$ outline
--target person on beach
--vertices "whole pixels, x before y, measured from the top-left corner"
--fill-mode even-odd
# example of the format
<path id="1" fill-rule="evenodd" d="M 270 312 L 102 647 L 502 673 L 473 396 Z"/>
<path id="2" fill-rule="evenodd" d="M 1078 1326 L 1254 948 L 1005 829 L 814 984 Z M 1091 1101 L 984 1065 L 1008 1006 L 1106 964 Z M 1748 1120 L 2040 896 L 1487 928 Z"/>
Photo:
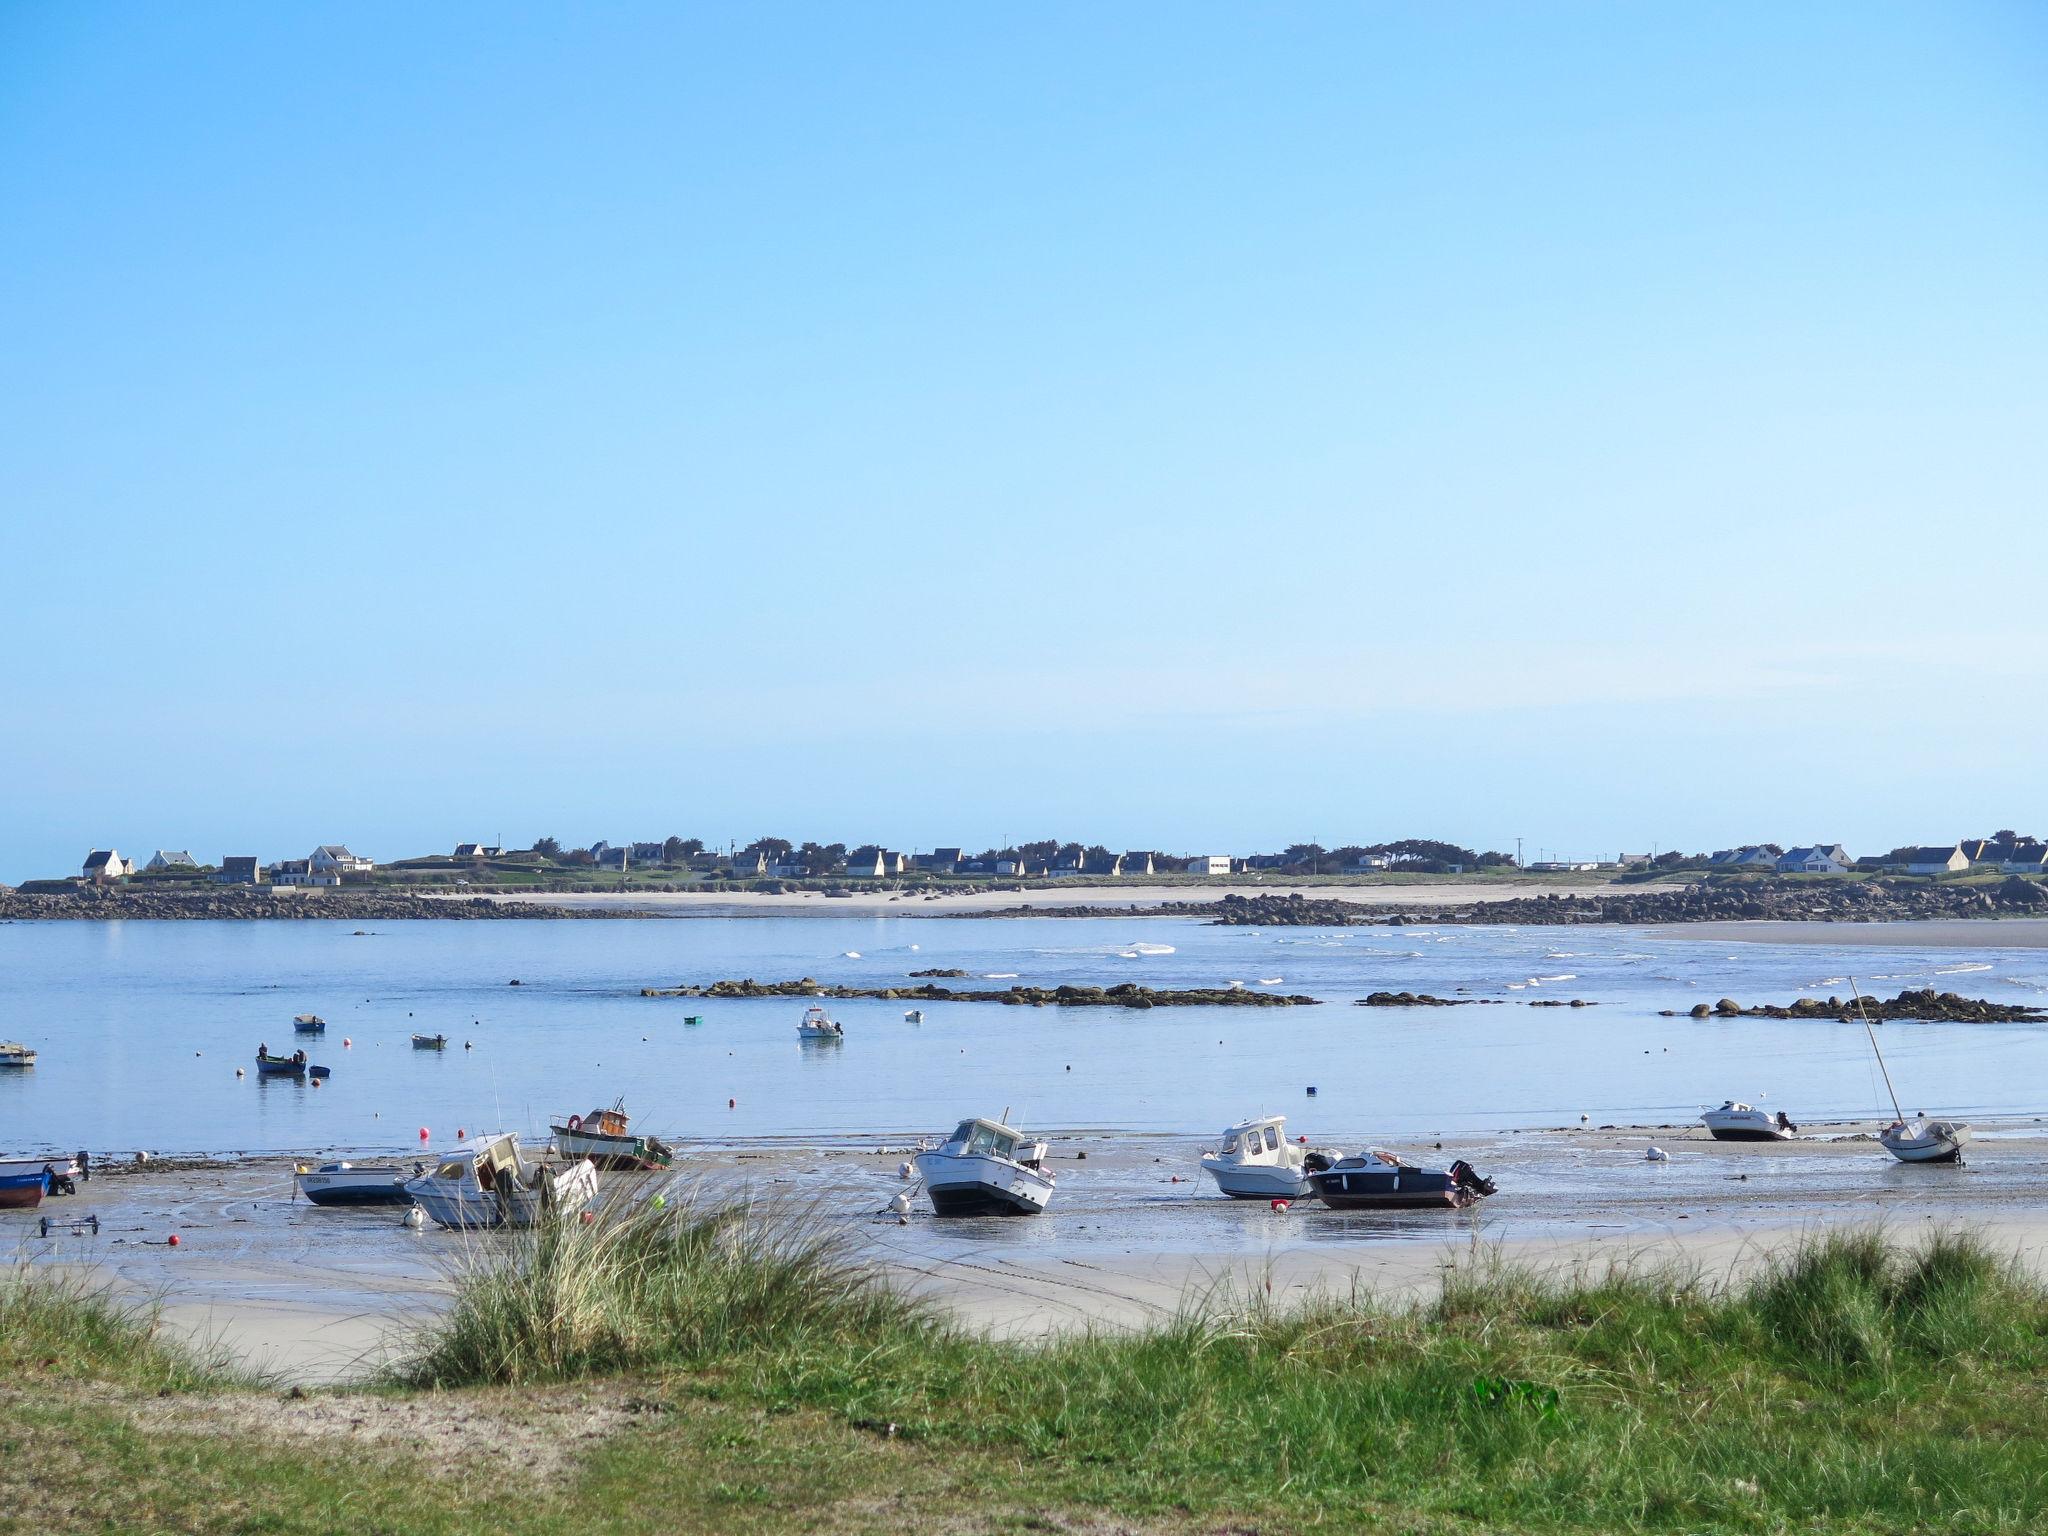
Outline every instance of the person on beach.
<path id="1" fill-rule="evenodd" d="M 80 1149 L 76 1154 L 75 1158 L 78 1171 L 78 1182 L 90 1182 L 90 1153 L 84 1149 Z"/>

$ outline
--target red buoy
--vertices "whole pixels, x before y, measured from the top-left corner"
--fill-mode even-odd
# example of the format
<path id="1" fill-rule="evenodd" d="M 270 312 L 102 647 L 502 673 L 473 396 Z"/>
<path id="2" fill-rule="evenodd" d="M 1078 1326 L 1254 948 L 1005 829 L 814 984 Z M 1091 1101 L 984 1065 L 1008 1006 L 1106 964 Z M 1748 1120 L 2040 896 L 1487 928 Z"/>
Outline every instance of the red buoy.
<path id="1" fill-rule="evenodd" d="M 1277 1213 L 1285 1213 L 1291 1208 L 1291 1201 L 1284 1198 L 1276 1198 L 1271 1201 L 1271 1209 Z"/>
<path id="2" fill-rule="evenodd" d="M 169 1235 L 167 1242 L 169 1247 L 175 1247 L 180 1246 L 181 1239 L 179 1235 L 175 1232 Z"/>
<path id="3" fill-rule="evenodd" d="M 466 1129 L 458 1127 L 457 1136 L 459 1141 L 466 1139 Z"/>
<path id="4" fill-rule="evenodd" d="M 430 1134 L 428 1128 L 422 1127 L 418 1131 L 419 1139 L 423 1144 L 430 1140 Z"/>

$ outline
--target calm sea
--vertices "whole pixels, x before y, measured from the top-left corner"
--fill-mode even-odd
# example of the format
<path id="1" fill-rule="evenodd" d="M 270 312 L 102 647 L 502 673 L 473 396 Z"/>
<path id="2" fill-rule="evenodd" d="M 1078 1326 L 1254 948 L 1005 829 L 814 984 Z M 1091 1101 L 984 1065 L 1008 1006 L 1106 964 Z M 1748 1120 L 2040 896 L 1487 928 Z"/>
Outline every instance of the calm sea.
<path id="1" fill-rule="evenodd" d="M 946 1129 L 962 1114 L 1011 1112 L 1039 1130 L 1117 1129 L 1202 1134 L 1261 1110 L 1287 1110 L 1326 1141 L 1598 1122 L 1670 1122 L 1732 1094 L 1810 1118 L 1876 1114 L 1885 1102 L 1859 1025 L 1659 1018 L 1656 1011 L 1731 996 L 1747 1004 L 1846 991 L 1852 969 L 1868 991 L 1930 985 L 2003 1000 L 2048 1002 L 2048 952 L 1848 949 L 1653 938 L 1629 930 L 1223 929 L 1178 921 L 754 917 L 671 920 L 387 923 L 360 937 L 349 923 L 0 923 L 0 1034 L 41 1050 L 33 1071 L 0 1073 L 0 1150 L 306 1151 L 416 1146 L 418 1128 L 543 1130 L 547 1119 L 623 1098 L 640 1127 L 693 1139 L 907 1135 Z M 1268 986 L 1327 999 L 1319 1008 L 1120 1010 L 934 1005 L 913 1025 L 899 1003 L 839 1002 L 843 1044 L 800 1046 L 797 1002 L 642 999 L 639 987 L 740 977 L 890 984 L 932 966 L 958 967 L 989 982 Z M 2048 1025 L 1890 1024 L 1881 1033 L 1905 1105 L 1979 1116 L 2039 1113 L 2048 1099 Z M 257 1043 L 293 1049 L 292 1015 L 324 1015 L 328 1034 L 302 1041 L 334 1074 L 325 1087 L 254 1078 Z M 1585 997 L 1595 1008 L 1356 1009 L 1349 1001 L 1377 988 L 1504 998 Z M 411 1050 L 412 1032 L 448 1034 L 445 1056 Z"/>

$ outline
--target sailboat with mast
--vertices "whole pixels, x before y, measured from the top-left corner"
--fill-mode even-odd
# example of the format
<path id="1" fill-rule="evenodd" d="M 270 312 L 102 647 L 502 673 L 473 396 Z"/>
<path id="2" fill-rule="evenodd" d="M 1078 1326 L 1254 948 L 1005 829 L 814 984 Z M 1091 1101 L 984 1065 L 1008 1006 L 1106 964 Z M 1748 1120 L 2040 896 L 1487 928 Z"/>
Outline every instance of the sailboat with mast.
<path id="1" fill-rule="evenodd" d="M 1972 1136 L 1967 1123 L 1917 1116 L 1910 1118 L 1904 1116 L 1858 985 L 1850 978 L 1856 996 L 1857 1006 L 1895 1112 L 1895 1120 L 1879 1132 L 1879 1142 L 1901 1162 L 1961 1164 L 1963 1151 Z"/>

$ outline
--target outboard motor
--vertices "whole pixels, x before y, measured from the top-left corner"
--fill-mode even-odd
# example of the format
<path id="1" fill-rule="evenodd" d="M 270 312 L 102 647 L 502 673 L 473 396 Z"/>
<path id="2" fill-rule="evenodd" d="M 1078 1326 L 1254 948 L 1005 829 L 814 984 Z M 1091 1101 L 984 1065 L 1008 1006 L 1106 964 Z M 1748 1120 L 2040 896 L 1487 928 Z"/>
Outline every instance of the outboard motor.
<path id="1" fill-rule="evenodd" d="M 1452 1163 L 1447 1173 L 1455 1186 L 1466 1189 L 1480 1196 L 1490 1196 L 1497 1192 L 1496 1182 L 1481 1175 L 1468 1163 L 1461 1159 Z"/>
<path id="2" fill-rule="evenodd" d="M 1332 1165 L 1331 1157 L 1320 1151 L 1311 1151 L 1304 1155 L 1303 1164 L 1305 1172 L 1316 1173 L 1327 1171 Z"/>

